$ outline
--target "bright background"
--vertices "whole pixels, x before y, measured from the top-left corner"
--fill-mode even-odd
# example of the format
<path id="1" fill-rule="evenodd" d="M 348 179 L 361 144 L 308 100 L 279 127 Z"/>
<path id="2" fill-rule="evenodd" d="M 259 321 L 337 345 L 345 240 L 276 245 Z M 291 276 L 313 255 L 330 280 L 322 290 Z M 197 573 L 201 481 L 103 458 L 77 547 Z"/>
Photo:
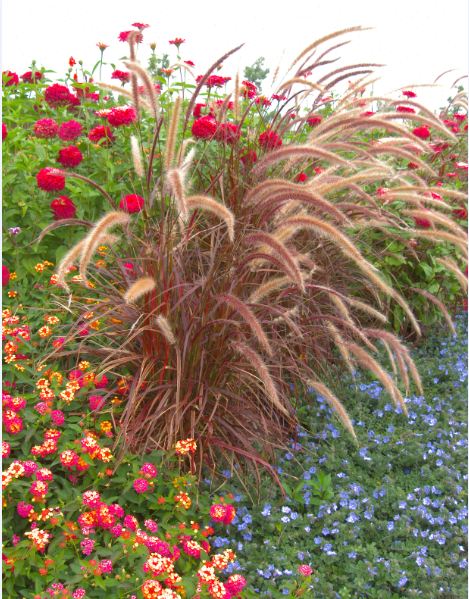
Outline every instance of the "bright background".
<path id="1" fill-rule="evenodd" d="M 80 0 L 76 3 L 65 0 L 2 0 L 2 70 L 9 69 L 22 74 L 35 58 L 37 63 L 62 75 L 68 66 L 68 58 L 82 59 L 89 69 L 99 58 L 96 42 L 104 42 L 110 46 L 105 53 L 105 59 L 117 63 L 126 53 L 127 45 L 117 41 L 119 31 L 131 29 L 131 23 L 137 21 L 151 24 L 150 28 L 144 31 L 144 42 L 140 51 L 142 63 L 149 52 L 148 43 L 156 41 L 158 53 L 168 52 L 171 58 L 175 57 L 175 49 L 167 43 L 174 37 L 186 38 L 187 42 L 182 46 L 182 57 L 196 63 L 195 73 L 200 74 L 228 50 L 243 42 L 246 46 L 227 62 L 220 74 L 234 77 L 237 69 L 242 70 L 260 56 L 264 56 L 271 71 L 263 91 L 270 91 L 268 83 L 279 61 L 285 68 L 305 46 L 321 36 L 343 28 L 358 25 L 374 27 L 372 31 L 350 34 L 351 43 L 335 52 L 345 57 L 330 68 L 363 62 L 383 63 L 387 66 L 379 70 L 381 81 L 373 87 L 376 94 L 415 84 L 429 84 L 445 70 L 455 69 L 440 79 L 441 87 L 437 89 L 422 88 L 417 90 L 419 99 L 436 109 L 444 103 L 454 80 L 468 73 L 468 0 L 394 0 L 390 2 L 375 0 L 297 0 L 290 2 L 243 0 L 228 3 L 221 0 L 180 0 L 174 3 L 151 0 Z"/>

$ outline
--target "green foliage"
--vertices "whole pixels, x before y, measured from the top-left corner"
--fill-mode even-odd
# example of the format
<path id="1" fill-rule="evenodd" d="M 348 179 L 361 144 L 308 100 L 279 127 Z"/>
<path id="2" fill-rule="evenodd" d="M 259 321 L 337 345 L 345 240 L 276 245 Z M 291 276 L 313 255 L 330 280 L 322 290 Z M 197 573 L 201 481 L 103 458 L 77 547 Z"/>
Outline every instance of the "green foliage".
<path id="1" fill-rule="evenodd" d="M 270 70 L 267 68 L 263 68 L 265 59 L 264 57 L 260 57 L 251 65 L 245 67 L 244 72 L 244 78 L 253 83 L 261 90 L 262 88 L 262 83 L 266 78 Z"/>

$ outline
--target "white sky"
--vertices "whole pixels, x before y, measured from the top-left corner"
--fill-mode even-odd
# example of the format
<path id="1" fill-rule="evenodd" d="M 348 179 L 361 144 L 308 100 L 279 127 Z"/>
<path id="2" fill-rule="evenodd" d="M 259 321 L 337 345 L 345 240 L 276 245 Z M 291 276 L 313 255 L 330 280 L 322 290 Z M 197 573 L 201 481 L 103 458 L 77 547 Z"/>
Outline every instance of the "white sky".
<path id="1" fill-rule="evenodd" d="M 468 0 L 391 0 L 315 0 L 275 1 L 238 0 L 227 2 L 223 0 L 180 0 L 174 3 L 148 0 L 2 0 L 2 70 L 9 69 L 23 74 L 34 57 L 38 64 L 62 74 L 67 69 L 69 55 L 83 60 L 86 67 L 90 67 L 100 58 L 96 43 L 102 41 L 110 46 L 105 52 L 105 59 L 117 63 L 127 50 L 127 45 L 117 41 L 118 33 L 137 21 L 151 24 L 150 28 L 144 31 L 144 43 L 139 53 L 141 61 L 149 52 L 147 42 L 156 42 L 159 53 L 168 52 L 174 57 L 175 49 L 167 43 L 174 37 L 186 38 L 187 42 L 181 47 L 183 59 L 191 59 L 196 65 L 196 74 L 200 74 L 226 51 L 243 42 L 246 46 L 225 64 L 220 74 L 234 77 L 237 69 L 241 70 L 260 56 L 264 56 L 272 74 L 279 62 L 286 66 L 307 45 L 321 36 L 342 28 L 358 25 L 374 27 L 372 31 L 350 34 L 351 44 L 336 51 L 344 57 L 330 68 L 363 62 L 383 63 L 387 66 L 379 70 L 381 81 L 375 87 L 375 94 L 414 84 L 429 84 L 445 70 L 455 69 L 439 81 L 444 86 L 436 90 L 425 88 L 418 90 L 418 99 L 435 108 L 444 104 L 454 79 L 468 73 Z"/>

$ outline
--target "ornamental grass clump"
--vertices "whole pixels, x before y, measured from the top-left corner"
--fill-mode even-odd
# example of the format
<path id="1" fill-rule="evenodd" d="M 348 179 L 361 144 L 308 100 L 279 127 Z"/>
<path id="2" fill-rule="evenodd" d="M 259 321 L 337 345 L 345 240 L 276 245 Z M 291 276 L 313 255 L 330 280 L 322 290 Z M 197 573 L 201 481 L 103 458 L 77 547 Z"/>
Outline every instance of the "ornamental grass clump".
<path id="1" fill-rule="evenodd" d="M 362 366 L 378 378 L 396 406 L 406 413 L 400 382 L 408 393 L 412 381 L 422 393 L 420 379 L 408 352 L 396 336 L 383 329 L 390 307 L 398 306 L 417 336 L 421 329 L 408 302 L 360 251 L 361 238 L 371 226 L 407 245 L 410 239 L 444 240 L 459 252 L 451 270 L 459 273 L 465 232 L 450 220 L 451 200 L 463 192 L 440 190 L 449 200 L 435 202 L 425 180 L 400 164 L 401 158 L 430 151 L 427 142 L 414 134 L 405 123 L 410 114 L 389 110 L 385 100 L 381 112 L 370 115 L 357 106 L 355 89 L 344 96 L 334 112 L 318 120 L 315 115 L 332 100 L 326 96 L 342 79 L 371 72 L 370 65 L 354 65 L 336 70 L 314 82 L 307 80 L 333 47 L 312 59 L 322 43 L 346 32 L 337 32 L 313 44 L 293 62 L 294 71 L 279 88 L 279 108 L 270 113 L 267 126 L 257 117 L 259 104 L 235 81 L 236 98 L 225 95 L 212 103 L 209 114 L 201 115 L 197 99 L 204 85 L 225 85 L 211 80 L 213 71 L 233 53 L 227 53 L 199 78 L 190 100 L 159 98 L 158 105 L 134 100 L 134 116 L 140 120 L 155 119 L 153 139 L 132 140 L 132 156 L 142 189 L 133 189 L 132 201 L 110 202 L 111 209 L 65 257 L 57 270 L 59 284 L 67 290 L 66 272 L 77 263 L 85 293 L 74 286 L 68 303 L 80 316 L 56 354 L 99 358 L 101 374 L 112 372 L 128 377 L 127 394 L 119 415 L 118 443 L 135 452 L 172 448 L 180 438 L 196 438 L 198 447 L 195 459 L 215 468 L 222 453 L 229 462 L 246 460 L 268 468 L 275 449 L 295 433 L 298 422 L 294 396 L 303 388 L 313 388 L 333 409 L 353 438 L 357 438 L 345 406 L 329 387 L 342 361 L 352 372 Z M 453 134 L 429 111 L 411 115 L 413 124 L 430 127 L 451 141 Z M 133 59 L 125 64 L 146 88 L 152 88 L 150 75 Z M 411 221 L 424 210 L 431 220 L 432 231 L 417 230 Z M 377 202 L 369 189 L 387 183 L 389 204 Z M 379 360 L 379 343 L 386 349 L 393 371 L 392 377 Z M 100 325 L 82 335 L 87 313 Z M 392 208 L 395 198 L 409 209 L 402 215 Z M 375 140 L 364 133 L 377 129 L 388 138 Z M 93 262 L 96 252 L 104 253 L 106 259 Z"/>

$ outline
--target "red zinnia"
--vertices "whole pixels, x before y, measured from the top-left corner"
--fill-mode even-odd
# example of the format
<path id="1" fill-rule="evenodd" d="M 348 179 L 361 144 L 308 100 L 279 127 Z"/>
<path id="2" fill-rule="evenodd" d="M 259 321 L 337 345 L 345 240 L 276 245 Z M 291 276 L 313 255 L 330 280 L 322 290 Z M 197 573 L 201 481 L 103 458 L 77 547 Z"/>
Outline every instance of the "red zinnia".
<path id="1" fill-rule="evenodd" d="M 4 85 L 7 86 L 17 85 L 19 81 L 18 75 L 15 73 L 8 70 L 2 72 L 2 75 L 5 81 Z"/>
<path id="2" fill-rule="evenodd" d="M 304 182 L 308 180 L 308 176 L 306 173 L 302 172 L 301 172 L 297 175 L 296 180 L 296 182 Z"/>
<path id="3" fill-rule="evenodd" d="M 112 73 L 111 78 L 113 79 L 117 79 L 124 83 L 128 82 L 130 79 L 130 73 L 126 71 L 118 70 L 116 70 Z"/>
<path id="4" fill-rule="evenodd" d="M 145 24 L 140 22 L 134 22 L 136 23 L 132 23 L 132 27 L 135 27 L 139 29 L 140 30 L 142 30 L 149 27 L 150 26 L 149 24 Z"/>
<path id="5" fill-rule="evenodd" d="M 273 149 L 281 146 L 282 142 L 281 138 L 272 130 L 268 129 L 262 133 L 259 137 L 259 144 L 262 148 L 267 149 Z"/>
<path id="6" fill-rule="evenodd" d="M 66 147 L 59 150 L 59 155 L 57 159 L 64 167 L 74 167 L 80 164 L 84 157 L 78 147 L 72 145 Z"/>
<path id="7" fill-rule="evenodd" d="M 42 73 L 38 71 L 32 72 L 33 71 L 29 71 L 24 73 L 21 77 L 22 81 L 26 83 L 34 83 L 42 79 Z"/>
<path id="8" fill-rule="evenodd" d="M 244 98 L 253 99 L 256 95 L 258 90 L 255 84 L 247 80 L 243 80 L 245 81 L 242 81 L 241 94 Z"/>
<path id="9" fill-rule="evenodd" d="M 216 75 L 212 75 L 207 78 L 207 79 L 204 84 L 208 87 L 221 87 L 229 81 L 231 80 L 231 77 L 224 77 Z M 196 78 L 196 82 L 198 83 L 202 80 L 203 76 L 201 75 Z"/>
<path id="10" fill-rule="evenodd" d="M 48 167 L 42 169 L 38 172 L 36 176 L 38 187 L 46 191 L 61 191 L 65 186 L 65 177 L 61 171 L 57 169 Z"/>
<path id="11" fill-rule="evenodd" d="M 463 207 L 453 210 L 453 215 L 457 218 L 462 219 L 466 219 L 468 215 L 467 210 L 465 207 Z"/>
<path id="12" fill-rule="evenodd" d="M 50 118 L 39 119 L 39 120 L 35 122 L 34 127 L 34 133 L 37 137 L 42 138 L 52 138 L 56 136 L 59 128 L 55 120 Z"/>
<path id="13" fill-rule="evenodd" d="M 55 83 L 45 89 L 44 96 L 45 100 L 51 107 L 66 106 L 77 106 L 80 102 L 78 98 L 72 94 L 66 86 Z"/>
<path id="14" fill-rule="evenodd" d="M 67 219 L 68 218 L 74 218 L 76 215 L 76 206 L 70 198 L 66 196 L 60 196 L 53 200 L 50 205 L 51 210 L 53 213 L 55 220 Z"/>
<path id="15" fill-rule="evenodd" d="M 143 208 L 144 204 L 144 198 L 136 194 L 131 194 L 124 196 L 121 200 L 119 205 L 120 209 L 126 212 L 131 214 L 140 212 Z"/>
<path id="16" fill-rule="evenodd" d="M 134 107 L 116 107 L 111 109 L 110 113 L 107 116 L 108 122 L 112 125 L 116 127 L 127 125 L 136 120 L 136 113 Z"/>
<path id="17" fill-rule="evenodd" d="M 217 124 L 214 118 L 208 115 L 195 120 L 192 126 L 192 135 L 197 138 L 204 139 L 208 139 L 212 138 L 215 134 L 217 130 Z"/>
<path id="18" fill-rule="evenodd" d="M 203 103 L 196 103 L 194 108 L 193 111 L 193 116 L 196 118 L 200 118 L 202 114 L 202 108 L 205 108 L 207 104 Z"/>
<path id="19" fill-rule="evenodd" d="M 78 122 L 74 120 L 70 120 L 65 122 L 61 124 L 59 128 L 58 133 L 59 138 L 65 141 L 73 140 L 82 135 L 82 125 Z"/>
<path id="20" fill-rule="evenodd" d="M 103 139 L 104 141 L 102 145 L 109 145 L 115 139 L 110 128 L 107 126 L 102 125 L 94 128 L 90 130 L 88 134 L 88 138 L 93 142 L 98 142 Z"/>
<path id="21" fill-rule="evenodd" d="M 2 142 L 7 137 L 8 133 L 7 127 L 6 127 L 5 123 L 2 123 Z"/>
<path id="22" fill-rule="evenodd" d="M 414 98 L 418 95 L 415 92 L 408 90 L 404 91 L 401 93 L 408 98 Z"/>
<path id="23" fill-rule="evenodd" d="M 422 139 L 427 139 L 430 137 L 431 133 L 427 126 L 423 125 L 424 126 L 415 127 L 417 128 L 413 129 L 413 134 Z"/>
<path id="24" fill-rule="evenodd" d="M 414 219 L 416 225 L 421 227 L 424 228 L 429 228 L 431 227 L 431 223 L 428 219 L 416 217 Z"/>
<path id="25" fill-rule="evenodd" d="M 183 39 L 184 38 L 176 38 L 174 39 L 169 41 L 169 44 L 175 45 L 178 47 L 187 40 Z"/>
<path id="26" fill-rule="evenodd" d="M 400 105 L 396 107 L 397 112 L 406 113 L 415 113 L 415 111 L 413 108 L 401 105 Z"/>

